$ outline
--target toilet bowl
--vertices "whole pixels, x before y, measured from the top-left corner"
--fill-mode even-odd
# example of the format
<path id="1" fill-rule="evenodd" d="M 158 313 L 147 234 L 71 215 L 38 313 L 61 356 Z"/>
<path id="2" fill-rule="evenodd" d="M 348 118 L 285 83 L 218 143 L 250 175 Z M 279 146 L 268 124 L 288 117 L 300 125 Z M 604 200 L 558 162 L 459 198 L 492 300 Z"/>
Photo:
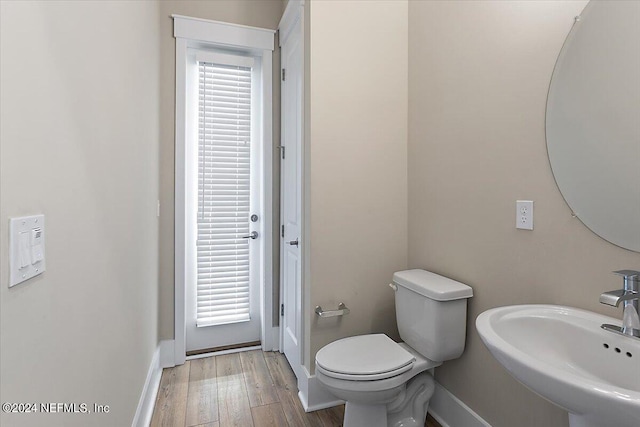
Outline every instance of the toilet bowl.
<path id="1" fill-rule="evenodd" d="M 316 357 L 316 376 L 323 386 L 338 398 L 347 402 L 344 426 L 379 426 L 396 425 L 400 420 L 403 427 L 414 425 L 411 419 L 418 425 L 424 425 L 418 421 L 426 417 L 426 404 L 433 393 L 433 379 L 427 370 L 441 365 L 427 359 L 404 343 L 396 343 L 384 334 L 351 337 L 336 341 L 321 349 Z M 349 359 L 357 360 L 359 356 L 364 363 L 360 366 L 350 365 Z M 421 401 L 423 408 L 415 413 L 416 400 Z M 342 354 L 350 356 L 342 360 L 334 360 Z M 325 367 L 330 366 L 338 372 Z"/>
<path id="2" fill-rule="evenodd" d="M 323 386 L 338 398 L 346 402 L 344 427 L 392 427 L 424 426 L 429 400 L 434 392 L 434 380 L 429 370 L 441 365 L 443 361 L 459 357 L 464 349 L 464 341 L 466 326 L 466 299 L 472 296 L 472 289 L 466 285 L 424 270 L 408 270 L 394 274 L 392 287 L 396 292 L 396 309 L 399 332 L 405 342 L 397 343 L 384 334 L 371 334 L 344 338 L 333 342 L 320 349 L 316 355 L 316 377 Z"/>

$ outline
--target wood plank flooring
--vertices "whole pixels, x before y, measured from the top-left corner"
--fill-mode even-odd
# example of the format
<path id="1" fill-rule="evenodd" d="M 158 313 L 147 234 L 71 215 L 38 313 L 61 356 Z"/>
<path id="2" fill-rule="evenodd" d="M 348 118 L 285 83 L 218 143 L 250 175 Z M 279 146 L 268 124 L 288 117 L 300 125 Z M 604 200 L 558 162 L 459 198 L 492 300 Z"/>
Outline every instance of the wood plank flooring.
<path id="1" fill-rule="evenodd" d="M 296 379 L 284 355 L 276 352 L 253 351 L 244 352 L 191 360 L 180 366 L 164 369 L 151 423 L 151 427 L 335 427 L 343 426 L 344 406 L 330 408 L 306 414 L 299 400 Z M 428 415 L 425 427 L 441 427 L 432 417 Z"/>

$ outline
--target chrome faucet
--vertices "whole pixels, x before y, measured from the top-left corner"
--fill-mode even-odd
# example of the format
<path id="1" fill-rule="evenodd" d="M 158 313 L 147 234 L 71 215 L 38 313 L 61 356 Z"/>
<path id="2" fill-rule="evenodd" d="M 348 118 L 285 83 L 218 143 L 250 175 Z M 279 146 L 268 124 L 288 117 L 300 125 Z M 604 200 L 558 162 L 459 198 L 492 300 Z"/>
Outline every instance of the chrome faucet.
<path id="1" fill-rule="evenodd" d="M 600 325 L 603 329 L 640 339 L 640 312 L 639 308 L 640 292 L 640 271 L 628 270 L 613 271 L 613 273 L 622 276 L 624 281 L 623 289 L 606 292 L 600 295 L 600 303 L 618 307 L 622 301 L 623 305 L 623 318 L 622 327 L 614 325 L 606 324 Z"/>

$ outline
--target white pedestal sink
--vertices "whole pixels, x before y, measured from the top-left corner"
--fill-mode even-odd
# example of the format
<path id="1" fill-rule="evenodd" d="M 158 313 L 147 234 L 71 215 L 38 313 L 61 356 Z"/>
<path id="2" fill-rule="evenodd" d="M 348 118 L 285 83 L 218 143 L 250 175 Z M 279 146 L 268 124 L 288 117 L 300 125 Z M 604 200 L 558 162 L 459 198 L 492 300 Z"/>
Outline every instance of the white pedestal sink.
<path id="1" fill-rule="evenodd" d="M 640 427 L 640 340 L 620 335 L 601 329 L 599 325 L 606 323 L 621 325 L 619 320 L 587 311 L 569 307 L 549 305 L 522 305 L 495 308 L 484 312 L 476 319 L 476 327 L 482 339 L 494 357 L 520 382 L 536 393 L 569 412 L 570 427 Z"/>

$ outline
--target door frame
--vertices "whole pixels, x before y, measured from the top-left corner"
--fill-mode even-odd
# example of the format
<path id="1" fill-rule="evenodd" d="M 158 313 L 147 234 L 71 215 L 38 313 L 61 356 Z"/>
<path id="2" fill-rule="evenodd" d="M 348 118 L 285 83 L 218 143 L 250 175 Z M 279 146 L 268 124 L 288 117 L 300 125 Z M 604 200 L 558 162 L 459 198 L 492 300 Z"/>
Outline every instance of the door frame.
<path id="1" fill-rule="evenodd" d="M 307 220 L 310 209 L 307 190 L 309 181 L 307 174 L 309 162 L 308 156 L 309 152 L 306 146 L 306 105 L 305 100 L 306 92 L 305 26 L 305 0 L 289 0 L 278 27 L 279 33 L 279 46 L 282 47 L 289 37 L 300 37 L 300 43 L 302 51 L 302 74 L 300 78 L 302 84 L 301 103 L 303 110 L 301 117 L 302 131 L 302 140 L 297 148 L 301 159 L 301 184 L 301 200 L 300 238 L 299 254 L 301 274 L 301 281 L 299 291 L 300 304 L 301 310 L 299 314 L 300 318 L 296 320 L 299 326 L 299 335 L 298 340 L 300 344 L 299 366 L 291 366 L 297 378 L 298 388 L 306 395 L 308 379 L 308 371 L 303 367 L 308 359 L 309 343 L 306 338 L 310 337 L 309 329 L 310 325 L 307 319 L 310 304 L 307 286 L 309 282 L 309 233 Z M 284 240 L 281 236 L 280 255 L 280 303 L 282 304 L 284 300 L 283 276 L 284 272 Z M 282 192 L 285 186 L 281 182 L 280 189 L 281 193 L 280 198 L 281 206 L 280 225 L 284 224 L 282 214 L 283 210 L 282 203 L 284 199 Z M 280 327 L 279 335 L 280 351 L 283 352 L 284 328 Z M 293 31 L 299 21 L 300 25 L 300 33 L 294 35 Z M 284 127 L 285 114 L 281 114 L 281 132 Z"/>
<path id="2" fill-rule="evenodd" d="M 174 22 L 174 35 L 176 39 L 175 164 L 174 270 L 174 365 L 184 364 L 186 359 L 186 317 L 187 251 L 186 243 L 187 217 L 186 187 L 187 181 L 186 167 L 187 155 L 187 128 L 186 124 L 187 108 L 186 84 L 187 80 L 187 48 L 217 48 L 248 52 L 262 60 L 261 102 L 261 122 L 260 161 L 262 173 L 260 197 L 262 209 L 259 229 L 261 266 L 260 282 L 261 340 L 263 350 L 277 350 L 279 346 L 279 327 L 273 327 L 273 276 L 272 271 L 273 257 L 272 248 L 273 234 L 272 230 L 273 214 L 273 173 L 272 160 L 273 156 L 272 73 L 272 59 L 274 47 L 274 30 L 239 25 L 177 15 L 172 15 Z"/>

